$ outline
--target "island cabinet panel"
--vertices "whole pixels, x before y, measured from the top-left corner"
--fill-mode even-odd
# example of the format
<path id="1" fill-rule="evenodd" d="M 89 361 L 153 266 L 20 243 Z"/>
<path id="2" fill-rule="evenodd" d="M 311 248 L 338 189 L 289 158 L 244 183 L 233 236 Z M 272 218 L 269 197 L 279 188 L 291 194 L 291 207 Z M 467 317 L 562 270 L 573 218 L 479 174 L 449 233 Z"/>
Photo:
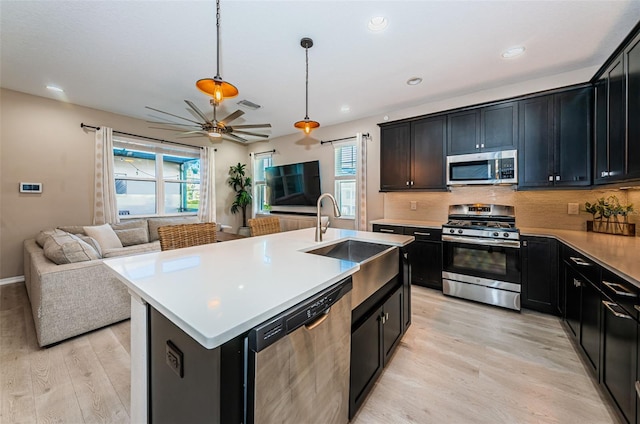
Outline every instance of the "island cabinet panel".
<path id="1" fill-rule="evenodd" d="M 410 185 L 411 155 L 410 130 L 410 123 L 402 123 L 381 127 L 380 160 L 380 191 L 401 190 L 408 189 Z"/>
<path id="2" fill-rule="evenodd" d="M 549 238 L 525 236 L 521 238 L 522 282 L 522 292 L 521 301 L 522 307 L 546 313 L 560 315 L 558 304 L 558 254 L 557 241 Z"/>
<path id="3" fill-rule="evenodd" d="M 404 299 L 402 286 L 398 286 L 396 281 L 391 281 L 393 290 L 388 294 L 371 309 L 365 302 L 353 312 L 351 347 L 351 360 L 349 400 L 349 419 L 354 416 L 374 386 L 377 379 L 398 345 L 405 330 L 403 323 L 403 305 Z M 369 309 L 364 314 L 357 309 L 361 308 Z"/>
<path id="4" fill-rule="evenodd" d="M 519 112 L 519 187 L 524 188 L 585 187 L 591 185 L 591 110 L 592 88 L 587 86 L 568 90 L 550 95 L 535 97 L 520 101 Z"/>

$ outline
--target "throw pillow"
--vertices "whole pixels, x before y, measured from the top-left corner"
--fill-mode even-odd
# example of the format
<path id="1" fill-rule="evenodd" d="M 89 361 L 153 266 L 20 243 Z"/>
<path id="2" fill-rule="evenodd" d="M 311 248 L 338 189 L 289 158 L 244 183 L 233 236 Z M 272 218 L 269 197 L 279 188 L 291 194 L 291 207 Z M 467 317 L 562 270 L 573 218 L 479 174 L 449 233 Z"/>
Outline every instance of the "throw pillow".
<path id="1" fill-rule="evenodd" d="M 149 241 L 148 236 L 148 232 L 146 228 L 132 228 L 128 229 L 115 230 L 115 232 L 124 247 L 134 245 L 148 243 Z"/>
<path id="2" fill-rule="evenodd" d="M 97 226 L 87 226 L 83 227 L 86 234 L 90 237 L 94 238 L 98 243 L 102 251 L 106 249 L 114 248 L 123 247 L 121 242 L 110 225 L 108 224 Z"/>
<path id="3" fill-rule="evenodd" d="M 97 253 L 99 258 L 102 258 L 102 251 L 100 246 L 97 241 L 93 238 L 85 235 L 79 234 L 75 234 L 75 236 L 76 236 L 89 245 L 95 249 Z"/>
<path id="4" fill-rule="evenodd" d="M 99 259 L 96 251 L 89 245 L 77 237 L 67 233 L 50 236 L 45 242 L 43 250 L 46 257 L 58 265 Z"/>
<path id="5" fill-rule="evenodd" d="M 36 238 L 36 243 L 42 248 L 44 248 L 45 243 L 47 239 L 54 235 L 63 235 L 67 233 L 63 231 L 58 229 L 51 229 L 49 230 L 44 230 L 39 233 Z"/>
<path id="6" fill-rule="evenodd" d="M 57 228 L 68 233 L 76 235 L 85 235 L 84 230 L 82 225 L 74 225 L 70 226 L 58 226 Z"/>

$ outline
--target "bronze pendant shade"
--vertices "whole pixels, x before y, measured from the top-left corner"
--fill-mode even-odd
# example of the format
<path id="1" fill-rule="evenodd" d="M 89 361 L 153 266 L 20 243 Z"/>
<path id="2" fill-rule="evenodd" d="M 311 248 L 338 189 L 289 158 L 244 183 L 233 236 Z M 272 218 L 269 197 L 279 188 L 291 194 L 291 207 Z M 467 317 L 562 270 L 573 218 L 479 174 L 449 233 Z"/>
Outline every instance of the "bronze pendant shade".
<path id="1" fill-rule="evenodd" d="M 305 37 L 306 38 L 302 38 L 300 44 L 305 50 L 306 63 L 305 86 L 305 102 L 306 106 L 304 119 L 295 123 L 293 127 L 303 130 L 305 134 L 309 134 L 314 129 L 320 126 L 319 122 L 315 121 L 309 119 L 308 112 L 308 49 L 313 46 L 313 40 Z"/>

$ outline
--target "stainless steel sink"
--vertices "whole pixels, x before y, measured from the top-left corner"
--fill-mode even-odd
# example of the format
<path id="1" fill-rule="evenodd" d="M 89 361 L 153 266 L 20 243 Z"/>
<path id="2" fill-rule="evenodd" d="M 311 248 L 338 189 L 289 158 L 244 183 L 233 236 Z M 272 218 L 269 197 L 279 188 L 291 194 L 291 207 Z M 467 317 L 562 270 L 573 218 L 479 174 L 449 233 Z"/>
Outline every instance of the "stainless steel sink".
<path id="1" fill-rule="evenodd" d="M 375 243 L 364 242 L 353 240 L 347 240 L 345 241 L 329 245 L 306 252 L 309 253 L 360 263 L 365 261 L 368 259 L 385 251 L 393 248 L 393 246 L 384 245 Z"/>
<path id="2" fill-rule="evenodd" d="M 347 240 L 342 242 L 336 243 L 318 248 L 307 252 L 313 254 L 359 263 L 361 269 L 352 275 L 353 281 L 352 298 L 352 310 L 362 303 L 392 279 L 398 275 L 399 267 L 399 247 L 374 243 L 351 240 Z"/>

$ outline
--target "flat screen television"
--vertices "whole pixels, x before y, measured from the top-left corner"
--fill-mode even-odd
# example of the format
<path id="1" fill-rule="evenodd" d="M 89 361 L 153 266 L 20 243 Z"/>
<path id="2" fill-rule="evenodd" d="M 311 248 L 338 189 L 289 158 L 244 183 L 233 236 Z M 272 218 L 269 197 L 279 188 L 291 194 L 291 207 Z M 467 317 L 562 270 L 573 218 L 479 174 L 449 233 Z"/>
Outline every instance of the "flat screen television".
<path id="1" fill-rule="evenodd" d="M 268 167 L 265 170 L 266 182 L 268 190 L 268 201 L 273 211 L 289 211 L 294 212 L 300 207 L 315 207 L 321 192 L 319 165 L 319 160 Z"/>

